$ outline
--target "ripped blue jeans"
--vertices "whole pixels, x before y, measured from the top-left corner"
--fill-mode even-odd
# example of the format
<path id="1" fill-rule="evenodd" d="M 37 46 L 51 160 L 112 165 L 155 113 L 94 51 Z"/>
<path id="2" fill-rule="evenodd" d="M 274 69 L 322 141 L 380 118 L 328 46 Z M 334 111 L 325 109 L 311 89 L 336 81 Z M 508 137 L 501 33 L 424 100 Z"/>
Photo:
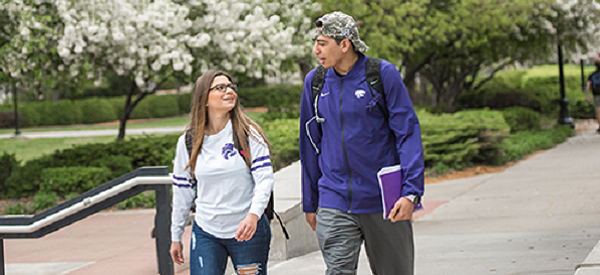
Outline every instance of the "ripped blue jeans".
<path id="1" fill-rule="evenodd" d="M 249 241 L 239 242 L 233 238 L 229 239 L 224 239 L 218 238 L 204 231 L 194 222 L 192 232 L 190 260 L 190 275 L 224 275 L 227 263 L 227 256 L 231 257 L 232 262 L 236 270 L 236 273 L 242 275 L 267 274 L 267 266 L 271 237 L 271 232 L 269 223 L 264 213 L 257 225 L 256 233 Z"/>

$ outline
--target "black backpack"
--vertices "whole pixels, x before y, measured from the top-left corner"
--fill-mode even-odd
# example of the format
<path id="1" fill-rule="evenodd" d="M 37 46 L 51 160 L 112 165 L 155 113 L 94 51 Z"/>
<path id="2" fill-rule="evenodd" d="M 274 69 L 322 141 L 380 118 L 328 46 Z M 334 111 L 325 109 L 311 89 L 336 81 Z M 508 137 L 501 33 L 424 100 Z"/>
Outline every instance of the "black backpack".
<path id="1" fill-rule="evenodd" d="M 591 77 L 592 87 L 592 91 L 594 95 L 600 95 L 600 71 L 596 71 L 598 72 L 593 73 Z"/>
<path id="2" fill-rule="evenodd" d="M 274 195 L 272 190 L 270 198 L 264 213 L 265 213 L 269 221 L 273 220 L 274 216 L 276 216 L 281 226 L 283 232 L 286 238 L 286 239 L 290 239 L 288 233 L 280 217 L 274 210 Z M 189 158 L 191 158 L 191 153 L 193 149 L 194 139 L 194 134 L 193 130 L 187 130 L 185 133 L 185 143 Z M 240 148 L 238 148 L 239 144 L 239 141 L 235 135 L 234 136 L 235 140 L 234 144 L 236 149 L 238 150 L 238 154 L 246 161 L 246 160 L 240 152 Z M 195 185 L 197 181 L 193 173 L 192 174 L 192 184 Z"/>
<path id="3" fill-rule="evenodd" d="M 377 102 L 378 107 L 386 119 L 389 118 L 389 113 L 385 105 L 385 95 L 383 87 L 383 83 L 381 79 L 381 65 L 382 59 L 379 58 L 369 57 L 366 62 L 365 71 L 366 79 L 369 85 L 370 91 L 372 96 L 376 96 L 373 94 L 373 90 L 377 91 L 381 95 L 382 101 Z M 325 76 L 327 71 L 321 64 L 316 70 L 311 83 L 312 89 L 312 93 L 313 105 L 314 107 L 314 102 L 321 91 L 323 87 L 325 80 Z M 314 111 L 317 113 L 318 109 Z"/>

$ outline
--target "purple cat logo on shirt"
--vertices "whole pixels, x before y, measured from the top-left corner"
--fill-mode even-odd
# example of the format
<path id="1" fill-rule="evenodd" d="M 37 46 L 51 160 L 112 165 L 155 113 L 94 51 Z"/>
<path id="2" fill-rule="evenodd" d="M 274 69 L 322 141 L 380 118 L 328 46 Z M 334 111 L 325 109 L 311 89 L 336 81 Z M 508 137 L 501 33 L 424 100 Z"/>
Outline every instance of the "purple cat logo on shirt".
<path id="1" fill-rule="evenodd" d="M 236 155 L 236 152 L 235 147 L 233 143 L 226 143 L 222 149 L 222 153 L 223 157 L 227 160 L 229 160 L 229 158 Z"/>

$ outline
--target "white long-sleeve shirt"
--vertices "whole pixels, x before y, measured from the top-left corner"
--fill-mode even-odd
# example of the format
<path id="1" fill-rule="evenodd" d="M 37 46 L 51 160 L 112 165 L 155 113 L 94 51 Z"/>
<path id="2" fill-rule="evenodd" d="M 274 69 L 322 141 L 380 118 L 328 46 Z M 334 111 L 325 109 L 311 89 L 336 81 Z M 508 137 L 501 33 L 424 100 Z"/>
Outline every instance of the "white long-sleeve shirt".
<path id="1" fill-rule="evenodd" d="M 249 170 L 244 159 L 234 145 L 232 125 L 230 120 L 222 131 L 214 135 L 204 137 L 202 150 L 198 156 L 195 171 L 197 186 L 193 186 L 190 168 L 184 169 L 190 160 L 185 143 L 185 133 L 178 140 L 174 162 L 173 177 L 173 204 L 171 233 L 172 241 L 181 241 L 181 236 L 184 230 L 184 224 L 189 214 L 191 203 L 195 198 L 196 210 L 194 220 L 204 231 L 219 238 L 233 238 L 240 222 L 250 213 L 262 216 L 269 200 L 274 181 L 273 171 L 270 160 L 268 147 L 249 136 L 249 143 L 252 160 L 251 170 Z M 263 139 L 254 129 L 252 135 L 259 140 Z"/>

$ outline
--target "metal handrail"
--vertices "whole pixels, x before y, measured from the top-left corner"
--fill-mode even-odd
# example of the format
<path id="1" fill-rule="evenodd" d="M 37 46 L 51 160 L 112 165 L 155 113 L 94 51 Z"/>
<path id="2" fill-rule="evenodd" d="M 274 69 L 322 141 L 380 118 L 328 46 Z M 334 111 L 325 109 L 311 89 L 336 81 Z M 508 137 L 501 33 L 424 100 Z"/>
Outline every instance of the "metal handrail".
<path id="1" fill-rule="evenodd" d="M 122 176 L 96 188 L 86 192 L 68 201 L 33 216 L 0 216 L 0 275 L 5 275 L 4 252 L 4 239 L 11 238 L 38 238 L 67 226 L 75 222 L 146 190 L 154 190 L 156 195 L 156 213 L 155 220 L 156 246 L 159 275 L 174 275 L 173 263 L 169 254 L 169 247 L 171 242 L 169 229 L 170 225 L 170 190 L 172 181 L 167 167 L 143 167 Z"/>

